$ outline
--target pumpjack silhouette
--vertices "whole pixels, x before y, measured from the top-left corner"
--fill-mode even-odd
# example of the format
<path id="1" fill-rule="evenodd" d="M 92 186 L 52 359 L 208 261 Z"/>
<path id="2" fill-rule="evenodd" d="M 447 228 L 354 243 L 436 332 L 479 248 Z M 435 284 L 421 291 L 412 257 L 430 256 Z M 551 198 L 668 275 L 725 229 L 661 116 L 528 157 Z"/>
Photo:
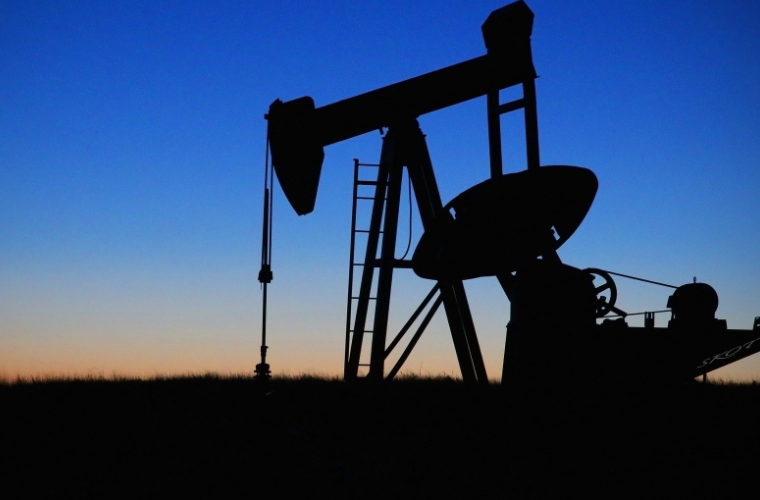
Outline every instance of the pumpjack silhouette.
<path id="1" fill-rule="evenodd" d="M 493 11 L 482 26 L 486 55 L 318 108 L 310 97 L 272 103 L 266 116 L 273 169 L 288 201 L 300 216 L 314 210 L 325 147 L 377 129 L 385 131 L 376 178 L 363 181 L 358 173 L 363 164 L 355 161 L 354 196 L 344 368 L 345 379 L 356 379 L 366 367 L 370 379 L 394 378 L 437 309 L 443 304 L 463 380 L 470 383 L 489 383 L 463 282 L 475 278 L 496 276 L 511 304 L 502 375 L 503 384 L 562 378 L 585 380 L 625 373 L 662 380 L 687 381 L 760 351 L 760 319 L 756 317 L 752 331 L 728 329 L 725 320 L 715 319 L 719 295 L 706 283 L 689 283 L 675 288 L 664 310 L 645 312 L 645 327 L 628 326 L 625 312 L 617 307 L 617 287 L 612 275 L 668 286 L 658 282 L 598 269 L 579 269 L 561 261 L 557 250 L 572 236 L 590 210 L 598 188 L 597 176 L 586 167 L 559 165 L 540 166 L 534 66 L 530 49 L 534 14 L 522 0 Z M 443 205 L 425 139 L 416 118 L 482 96 L 486 96 L 491 176 Z M 388 322 L 393 275 L 397 269 L 408 269 L 434 284 L 430 292 L 398 334 L 388 343 Z M 407 171 L 424 231 L 410 260 L 395 257 L 403 172 Z M 524 113 L 527 170 L 503 173 L 500 115 L 520 110 Z M 368 230 L 356 228 L 357 202 L 363 199 L 373 204 Z M 417 329 L 393 367 L 386 372 L 385 361 L 416 323 Z M 523 97 L 501 104 L 500 90 L 521 85 Z M 365 233 L 364 261 L 357 262 L 356 234 Z M 655 327 L 655 313 L 670 312 L 667 327 Z M 362 361 L 366 335 L 371 335 L 368 363 Z M 361 273 L 357 292 L 353 279 L 355 268 Z M 373 189 L 372 196 L 360 196 L 360 189 Z"/>

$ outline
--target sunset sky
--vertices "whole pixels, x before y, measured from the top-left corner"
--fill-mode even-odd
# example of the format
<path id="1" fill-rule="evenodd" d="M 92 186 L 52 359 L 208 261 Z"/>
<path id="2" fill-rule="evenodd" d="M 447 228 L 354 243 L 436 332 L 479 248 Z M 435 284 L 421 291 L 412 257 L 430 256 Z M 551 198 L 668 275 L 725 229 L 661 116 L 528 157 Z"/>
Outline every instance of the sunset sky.
<path id="1" fill-rule="evenodd" d="M 258 279 L 266 122 L 263 117 L 272 101 L 309 96 L 320 106 L 485 54 L 480 26 L 491 11 L 508 3 L 497 1 L 107 1 L 0 1 L 0 376 L 82 374 L 156 375 L 193 372 L 250 373 L 258 361 L 262 296 Z M 596 172 L 600 188 L 586 220 L 559 253 L 564 262 L 581 268 L 596 267 L 678 285 L 697 280 L 711 284 L 721 297 L 717 317 L 726 319 L 730 328 L 750 329 L 760 303 L 760 1 L 631 1 L 620 2 L 528 0 L 535 17 L 532 42 L 537 81 L 539 132 L 542 164 L 582 165 Z M 273 373 L 340 373 L 342 369 L 351 208 L 352 158 L 376 163 L 381 149 L 380 134 L 372 133 L 328 147 L 315 212 L 298 218 L 276 186 L 272 284 L 270 288 L 269 347 Z M 421 117 L 444 203 L 488 176 L 485 97 Z M 490 376 L 499 377 L 510 305 L 495 279 L 484 278 L 465 283 Z M 408 361 L 408 372 L 458 374 L 454 349 L 441 311 Z M 432 284 L 401 270 L 394 279 L 391 331 L 398 329 Z M 629 312 L 664 309 L 670 289 L 619 279 L 619 307 Z M 526 168 L 520 114 L 503 118 L 505 172 Z M 715 373 L 733 379 L 760 379 L 760 355 Z M 405 244 L 409 226 L 402 221 L 398 238 Z M 503 102 L 520 94 L 505 90 Z M 416 220 L 411 237 L 421 235 Z"/>

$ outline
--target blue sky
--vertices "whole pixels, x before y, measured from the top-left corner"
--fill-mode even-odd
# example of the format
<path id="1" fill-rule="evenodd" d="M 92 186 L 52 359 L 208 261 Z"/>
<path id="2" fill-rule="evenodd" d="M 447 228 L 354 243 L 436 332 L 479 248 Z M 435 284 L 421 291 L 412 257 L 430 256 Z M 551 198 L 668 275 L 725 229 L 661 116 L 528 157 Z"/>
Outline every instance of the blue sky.
<path id="1" fill-rule="evenodd" d="M 2 2 L 0 6 L 0 286 L 0 375 L 81 373 L 132 374 L 251 370 L 258 357 L 261 294 L 258 281 L 266 112 L 273 99 L 289 100 L 309 94 L 320 106 L 484 54 L 480 26 L 491 11 L 505 4 L 495 1 L 288 2 Z M 533 41 L 542 164 L 580 165 L 592 169 L 601 182 L 597 198 L 581 228 L 559 252 L 566 264 L 599 267 L 678 285 L 697 278 L 714 286 L 722 301 L 717 313 L 733 328 L 749 328 L 760 311 L 760 140 L 760 4 L 751 1 L 625 2 L 535 0 L 527 3 L 535 14 Z M 375 132 L 328 147 L 315 212 L 298 218 L 280 192 L 276 192 L 273 266 L 275 279 L 270 288 L 270 358 L 274 371 L 336 373 L 341 371 L 350 224 L 352 158 L 375 163 L 382 143 Z M 484 98 L 421 117 L 444 202 L 489 175 Z M 509 306 L 495 280 L 482 279 L 466 283 L 490 374 L 498 376 Z M 408 362 L 409 371 L 457 373 L 453 349 L 442 318 L 437 318 Z M 663 309 L 670 290 L 618 280 L 621 309 L 636 311 Z M 395 283 L 392 325 L 401 325 L 431 284 L 400 272 Z M 506 172 L 525 169 L 520 116 L 503 118 Z M 760 377 L 760 360 L 750 359 L 724 371 L 724 377 Z"/>

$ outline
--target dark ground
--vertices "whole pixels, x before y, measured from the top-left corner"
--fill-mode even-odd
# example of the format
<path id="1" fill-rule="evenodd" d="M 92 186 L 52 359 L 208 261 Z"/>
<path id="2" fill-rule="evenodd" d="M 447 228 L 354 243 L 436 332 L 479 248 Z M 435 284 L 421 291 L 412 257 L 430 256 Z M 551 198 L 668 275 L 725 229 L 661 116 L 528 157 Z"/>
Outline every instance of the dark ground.
<path id="1" fill-rule="evenodd" d="M 0 385 L 0 424 L 1 498 L 158 498 L 164 496 L 198 498 L 285 498 L 321 497 L 404 498 L 557 498 L 579 493 L 586 498 L 734 497 L 751 486 L 760 469 L 760 386 L 699 384 L 669 388 L 611 387 L 534 389 L 525 394 L 507 393 L 503 386 L 469 387 L 450 379 L 401 380 L 381 386 L 316 379 L 273 380 L 263 389 L 246 378 L 193 377 L 146 381 L 57 381 Z"/>

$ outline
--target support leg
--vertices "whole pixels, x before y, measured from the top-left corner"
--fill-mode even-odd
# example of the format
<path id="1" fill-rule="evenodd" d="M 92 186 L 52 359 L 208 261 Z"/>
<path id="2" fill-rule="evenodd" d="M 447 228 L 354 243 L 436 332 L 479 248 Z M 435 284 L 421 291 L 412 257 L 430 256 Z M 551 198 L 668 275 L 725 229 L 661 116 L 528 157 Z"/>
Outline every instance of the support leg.
<path id="1" fill-rule="evenodd" d="M 465 382 L 487 384 L 488 380 L 464 287 L 461 281 L 441 282 L 439 284 L 447 317 L 461 372 Z M 414 189 L 423 225 L 426 230 L 432 227 L 438 218 L 450 216 L 444 212 L 425 139 L 418 126 L 414 130 L 406 130 L 409 176 Z"/>
<path id="2" fill-rule="evenodd" d="M 387 329 L 389 316 L 391 289 L 394 268 L 395 252 L 403 167 L 394 161 L 389 167 L 389 171 L 387 195 L 380 262 L 372 339 L 369 376 L 372 380 L 382 380 L 384 376 L 384 369 Z"/>
<path id="3" fill-rule="evenodd" d="M 528 169 L 540 168 L 537 114 L 537 106 L 536 99 L 535 80 L 531 78 L 523 83 L 525 124 L 526 138 L 527 159 Z"/>

